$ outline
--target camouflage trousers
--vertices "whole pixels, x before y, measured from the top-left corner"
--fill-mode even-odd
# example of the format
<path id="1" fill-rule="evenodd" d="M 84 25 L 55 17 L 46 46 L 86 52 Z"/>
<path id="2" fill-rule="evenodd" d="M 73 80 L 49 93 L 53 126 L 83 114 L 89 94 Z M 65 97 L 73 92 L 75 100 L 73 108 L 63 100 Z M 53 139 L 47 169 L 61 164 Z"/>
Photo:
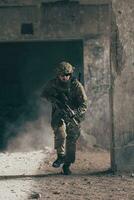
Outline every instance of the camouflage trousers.
<path id="1" fill-rule="evenodd" d="M 54 139 L 55 149 L 57 150 L 57 154 L 64 155 L 65 155 L 65 163 L 68 164 L 73 163 L 75 162 L 76 146 L 76 142 L 80 135 L 80 125 L 73 127 L 74 128 L 68 126 L 63 122 L 57 126 L 53 127 L 54 133 Z"/>

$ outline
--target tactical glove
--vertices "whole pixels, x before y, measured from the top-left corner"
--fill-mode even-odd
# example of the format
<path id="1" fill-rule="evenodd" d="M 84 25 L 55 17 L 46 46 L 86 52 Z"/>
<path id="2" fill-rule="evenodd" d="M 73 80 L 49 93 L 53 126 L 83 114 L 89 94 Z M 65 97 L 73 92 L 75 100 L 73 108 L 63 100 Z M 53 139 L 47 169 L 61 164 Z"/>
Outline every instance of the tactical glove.
<path id="1" fill-rule="evenodd" d="M 84 118 L 84 114 L 80 112 L 80 110 L 79 109 L 75 109 L 74 111 L 75 115 L 74 113 L 74 117 L 80 124 L 81 120 L 82 122 Z"/>

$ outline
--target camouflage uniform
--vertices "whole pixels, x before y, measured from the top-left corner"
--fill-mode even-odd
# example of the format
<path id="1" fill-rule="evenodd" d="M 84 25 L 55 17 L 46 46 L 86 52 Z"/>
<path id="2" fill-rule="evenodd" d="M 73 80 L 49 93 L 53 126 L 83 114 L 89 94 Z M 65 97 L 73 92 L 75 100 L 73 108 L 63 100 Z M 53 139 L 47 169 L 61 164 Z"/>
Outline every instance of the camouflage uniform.
<path id="1" fill-rule="evenodd" d="M 71 76 L 69 81 L 65 83 L 61 82 L 57 76 L 57 77 L 51 80 L 46 84 L 44 88 L 41 96 L 46 99 L 52 103 L 52 116 L 51 125 L 54 131 L 55 141 L 55 149 L 57 150 L 57 154 L 64 155 L 65 153 L 65 163 L 74 163 L 75 159 L 76 146 L 76 142 L 80 135 L 80 123 L 83 119 L 85 113 L 87 109 L 87 97 L 85 93 L 84 89 L 81 83 L 76 79 Z M 74 127 L 73 128 L 67 125 L 65 120 L 61 118 L 59 114 L 62 111 L 56 107 L 53 98 L 53 96 L 57 96 L 55 95 L 63 94 L 67 97 L 69 101 L 69 105 L 72 110 L 74 110 L 75 116 L 76 121 L 77 119 L 78 125 Z M 61 70 L 58 70 L 57 74 L 62 74 L 62 72 L 66 73 L 70 70 L 67 67 Z M 71 71 L 71 75 L 72 73 L 74 71 Z"/>

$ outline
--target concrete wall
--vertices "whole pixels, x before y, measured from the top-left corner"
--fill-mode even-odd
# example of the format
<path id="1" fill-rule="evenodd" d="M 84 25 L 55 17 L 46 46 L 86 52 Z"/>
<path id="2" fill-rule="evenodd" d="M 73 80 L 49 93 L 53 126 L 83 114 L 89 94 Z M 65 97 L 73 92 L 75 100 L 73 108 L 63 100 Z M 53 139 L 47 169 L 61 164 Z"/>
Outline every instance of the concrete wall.
<path id="1" fill-rule="evenodd" d="M 58 3 L 45 3 L 41 6 L 35 5 L 16 5 L 7 7 L 1 5 L 0 10 L 1 23 L 0 24 L 1 31 L 0 36 L 0 41 L 12 41 L 39 40 L 43 39 L 48 40 L 57 39 L 55 40 L 62 39 L 66 39 L 89 38 L 94 35 L 105 34 L 105 36 L 108 32 L 108 5 L 95 6 L 97 5 L 80 5 L 77 3 L 73 3 L 65 4 L 60 2 Z M 33 23 L 34 31 L 34 35 L 26 35 L 28 34 L 22 35 L 21 32 L 21 27 L 22 23 Z"/>
<path id="2" fill-rule="evenodd" d="M 125 0 L 112 0 L 113 16 L 113 38 L 115 43 L 114 48 L 113 57 L 113 97 L 114 127 L 114 139 L 115 161 L 115 167 L 119 170 L 134 170 L 134 25 L 133 27 L 134 21 L 134 1 L 132 0 L 125 1 Z"/>
<path id="3" fill-rule="evenodd" d="M 88 116 L 84 123 L 84 127 L 86 127 L 86 131 L 88 134 L 92 134 L 96 137 L 97 141 L 97 144 L 101 144 L 104 147 L 110 147 L 110 135 L 111 131 L 110 124 L 109 96 L 110 82 L 110 77 L 109 56 L 109 39 L 103 36 L 98 38 L 93 38 L 84 42 L 84 55 L 85 61 L 84 59 L 85 73 L 85 83 L 86 90 L 88 94 L 89 104 Z"/>
<path id="4" fill-rule="evenodd" d="M 105 147 L 108 147 L 110 142 L 110 128 L 112 125 L 112 135 L 111 139 L 112 145 L 112 160 L 113 168 L 120 170 L 134 170 L 134 91 L 133 87 L 134 83 L 134 25 L 132 27 L 134 15 L 134 4 L 133 0 L 112 0 L 111 47 L 111 57 L 112 89 L 111 87 L 109 65 L 110 62 L 109 57 L 109 19 L 108 8 L 105 4 L 109 2 L 108 0 L 83 0 L 79 1 L 79 4 L 72 0 L 70 4 L 65 4 L 61 1 L 49 0 L 42 0 L 38 1 L 32 0 L 27 1 L 5 0 L 1 0 L 0 3 L 0 31 L 0 42 L 11 41 L 29 41 L 66 40 L 79 39 L 83 40 L 84 50 L 83 54 L 85 86 L 89 100 L 89 109 L 87 114 L 87 118 L 84 123 L 85 131 L 86 132 L 95 136 L 97 140 L 97 142 Z M 33 23 L 34 31 L 34 35 L 21 34 L 21 23 Z M 110 94 L 110 107 L 109 104 L 109 90 Z M 111 120 L 109 114 L 111 112 Z"/>
<path id="5" fill-rule="evenodd" d="M 89 109 L 87 115 L 86 121 L 84 123 L 84 130 L 88 134 L 93 135 L 97 138 L 97 143 L 104 147 L 109 148 L 110 144 L 110 129 L 109 106 L 109 73 L 110 75 L 109 57 L 109 6 L 105 4 L 97 6 L 97 5 L 79 4 L 76 2 L 68 3 L 66 4 L 62 2 L 51 3 L 35 4 L 29 1 L 29 5 L 23 6 L 23 1 L 18 4 L 14 1 L 11 6 L 7 3 L 8 7 L 1 4 L 0 11 L 0 18 L 2 19 L 0 23 L 0 42 L 21 41 L 43 41 L 52 40 L 57 41 L 79 39 L 83 40 L 83 47 L 84 51 L 83 53 L 84 75 L 86 91 L 88 95 L 89 99 Z M 34 28 L 34 34 L 21 34 L 21 23 L 32 23 Z"/>

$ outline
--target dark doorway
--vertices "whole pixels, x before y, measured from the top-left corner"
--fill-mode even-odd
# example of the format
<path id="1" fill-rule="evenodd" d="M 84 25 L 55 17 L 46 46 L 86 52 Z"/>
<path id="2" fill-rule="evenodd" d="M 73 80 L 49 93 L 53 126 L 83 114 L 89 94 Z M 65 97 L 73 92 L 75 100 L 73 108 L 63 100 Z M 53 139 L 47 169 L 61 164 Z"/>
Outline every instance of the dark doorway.
<path id="1" fill-rule="evenodd" d="M 80 77 L 82 82 L 84 81 L 83 77 L 83 44 L 82 40 L 74 40 L 70 41 L 64 41 L 30 42 L 1 43 L 0 46 L 0 108 L 0 114 L 1 112 L 0 121 L 0 148 L 5 148 L 8 138 L 18 133 L 6 133 L 8 123 L 14 123 L 20 116 L 25 114 L 27 118 L 36 117 L 36 110 L 34 106 L 35 102 L 39 97 L 38 92 L 44 83 L 55 75 L 55 68 L 59 62 L 65 60 L 72 63 L 76 68 L 75 72 L 75 76 Z M 32 102 L 30 107 L 29 102 Z"/>

